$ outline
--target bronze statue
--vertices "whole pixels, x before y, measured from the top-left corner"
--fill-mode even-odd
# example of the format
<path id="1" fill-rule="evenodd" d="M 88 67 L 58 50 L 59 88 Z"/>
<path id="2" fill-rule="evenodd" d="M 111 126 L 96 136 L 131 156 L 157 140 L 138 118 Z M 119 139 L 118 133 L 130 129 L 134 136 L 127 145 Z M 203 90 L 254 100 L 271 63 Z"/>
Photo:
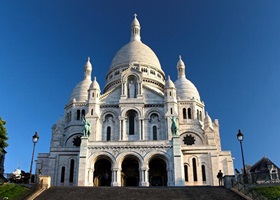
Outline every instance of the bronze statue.
<path id="1" fill-rule="evenodd" d="M 177 130 L 178 132 L 178 125 L 177 118 L 173 116 L 171 117 L 170 118 L 172 122 L 171 129 L 171 131 L 173 136 L 174 136 L 178 135 Z"/>
<path id="2" fill-rule="evenodd" d="M 83 124 L 84 122 L 83 135 L 85 137 L 89 137 L 91 133 L 91 124 L 83 115 Z"/>

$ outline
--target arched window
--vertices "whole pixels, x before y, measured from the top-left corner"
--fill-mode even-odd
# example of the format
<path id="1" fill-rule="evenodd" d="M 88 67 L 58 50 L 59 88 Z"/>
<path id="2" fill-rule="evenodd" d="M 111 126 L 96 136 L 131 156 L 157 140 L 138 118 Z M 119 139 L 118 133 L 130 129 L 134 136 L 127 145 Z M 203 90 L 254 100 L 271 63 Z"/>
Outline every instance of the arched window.
<path id="1" fill-rule="evenodd" d="M 202 180 L 205 181 L 206 181 L 206 176 L 205 165 L 202 165 Z"/>
<path id="2" fill-rule="evenodd" d="M 92 97 L 94 97 L 94 93 L 92 93 Z"/>
<path id="3" fill-rule="evenodd" d="M 200 111 L 200 121 L 202 121 L 202 111 Z"/>
<path id="4" fill-rule="evenodd" d="M 72 183 L 73 183 L 74 177 L 74 159 L 71 159 L 70 163 L 70 167 L 69 182 Z"/>
<path id="5" fill-rule="evenodd" d="M 187 119 L 187 115 L 186 108 L 183 108 L 183 119 Z"/>
<path id="6" fill-rule="evenodd" d="M 83 108 L 82 112 L 82 116 L 85 117 L 85 110 Z"/>
<path id="7" fill-rule="evenodd" d="M 192 119 L 191 110 L 191 108 L 188 108 L 188 119 Z"/>
<path id="8" fill-rule="evenodd" d="M 64 183 L 65 175 L 65 169 L 64 165 L 61 169 L 61 181 L 59 182 Z"/>
<path id="9" fill-rule="evenodd" d="M 77 120 L 80 120 L 80 110 L 77 110 Z"/>
<path id="10" fill-rule="evenodd" d="M 197 181 L 197 172 L 196 159 L 194 158 L 192 159 L 193 171 L 193 180 L 196 181 Z"/>
<path id="11" fill-rule="evenodd" d="M 111 139 L 111 127 L 109 125 L 107 128 L 107 141 L 110 141 Z"/>
<path id="12" fill-rule="evenodd" d="M 171 107 L 170 110 L 170 114 L 173 114 L 173 111 Z"/>
<path id="13" fill-rule="evenodd" d="M 186 165 L 184 165 L 185 179 L 185 181 L 189 182 L 188 181 L 188 166 Z"/>
<path id="14" fill-rule="evenodd" d="M 199 111 L 197 108 L 197 120 L 200 120 Z"/>
<path id="15" fill-rule="evenodd" d="M 93 109 L 91 109 L 91 115 L 93 115 Z"/>
<path id="16" fill-rule="evenodd" d="M 172 96 L 171 90 L 170 92 L 170 96 Z"/>
<path id="17" fill-rule="evenodd" d="M 71 121 L 72 115 L 71 110 L 69 116 L 69 121 Z"/>
<path id="18" fill-rule="evenodd" d="M 128 115 L 129 129 L 129 135 L 134 135 L 135 125 L 135 113 L 134 112 L 130 112 Z"/>
<path id="19" fill-rule="evenodd" d="M 157 127 L 155 126 L 153 126 L 153 140 L 157 140 Z"/>

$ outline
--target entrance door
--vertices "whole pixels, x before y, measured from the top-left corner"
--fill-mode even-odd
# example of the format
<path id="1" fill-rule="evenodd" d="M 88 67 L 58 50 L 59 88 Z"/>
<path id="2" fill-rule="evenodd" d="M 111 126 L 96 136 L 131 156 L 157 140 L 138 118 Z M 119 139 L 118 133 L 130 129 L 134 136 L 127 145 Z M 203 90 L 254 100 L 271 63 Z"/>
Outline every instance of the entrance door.
<path id="1" fill-rule="evenodd" d="M 94 185 L 97 186 L 111 186 L 111 162 L 106 159 L 100 159 L 95 163 L 94 178 Z"/>
<path id="2" fill-rule="evenodd" d="M 155 158 L 151 160 L 149 164 L 149 174 L 150 186 L 166 186 L 167 184 L 167 175 L 166 164 L 164 160 L 160 158 Z"/>
<path id="3" fill-rule="evenodd" d="M 133 157 L 129 157 L 125 158 L 122 164 L 122 186 L 139 186 L 139 165 L 136 157 L 132 156 Z"/>

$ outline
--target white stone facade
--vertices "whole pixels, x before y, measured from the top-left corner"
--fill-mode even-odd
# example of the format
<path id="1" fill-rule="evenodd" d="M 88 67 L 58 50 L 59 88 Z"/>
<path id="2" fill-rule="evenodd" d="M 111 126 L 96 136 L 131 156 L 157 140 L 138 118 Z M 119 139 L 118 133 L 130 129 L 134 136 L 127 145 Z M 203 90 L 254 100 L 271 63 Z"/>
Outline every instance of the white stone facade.
<path id="1" fill-rule="evenodd" d="M 234 175 L 231 152 L 221 150 L 218 119 L 212 122 L 210 117 L 205 111 L 205 107 L 195 86 L 185 77 L 185 66 L 180 56 L 177 65 L 178 79 L 173 83 L 170 78 L 166 78 L 156 54 L 146 45 L 141 42 L 140 31 L 140 24 L 135 15 L 135 17 L 131 25 L 131 38 L 129 43 L 124 46 L 116 53 L 106 77 L 106 84 L 102 95 L 97 79 L 91 80 L 92 67 L 89 59 L 84 68 L 84 79 L 76 85 L 65 108 L 65 113 L 52 128 L 52 137 L 49 153 L 39 153 L 36 166 L 37 173 L 40 169 L 42 174 L 51 176 L 51 185 L 104 186 L 167 186 L 218 185 L 217 173 L 220 169 L 226 175 Z M 83 116 L 91 122 L 91 133 L 88 137 L 83 135 Z M 177 134 L 171 132 L 172 121 L 171 116 L 178 120 Z"/>

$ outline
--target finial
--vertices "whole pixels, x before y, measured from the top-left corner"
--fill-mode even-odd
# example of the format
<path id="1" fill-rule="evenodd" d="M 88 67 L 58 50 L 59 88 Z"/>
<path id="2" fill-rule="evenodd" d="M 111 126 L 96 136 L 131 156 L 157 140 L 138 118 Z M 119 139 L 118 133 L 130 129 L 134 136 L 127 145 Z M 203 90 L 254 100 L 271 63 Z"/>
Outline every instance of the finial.
<path id="1" fill-rule="evenodd" d="M 168 75 L 168 80 L 170 80 L 170 75 Z"/>
<path id="2" fill-rule="evenodd" d="M 136 12 L 134 15 L 135 19 L 137 16 Z"/>
<path id="3" fill-rule="evenodd" d="M 179 55 L 179 59 L 181 60 L 181 55 Z"/>
<path id="4" fill-rule="evenodd" d="M 96 76 L 94 76 L 94 81 L 96 81 Z"/>
<path id="5" fill-rule="evenodd" d="M 88 61 L 90 61 L 90 57 L 88 57 Z"/>

